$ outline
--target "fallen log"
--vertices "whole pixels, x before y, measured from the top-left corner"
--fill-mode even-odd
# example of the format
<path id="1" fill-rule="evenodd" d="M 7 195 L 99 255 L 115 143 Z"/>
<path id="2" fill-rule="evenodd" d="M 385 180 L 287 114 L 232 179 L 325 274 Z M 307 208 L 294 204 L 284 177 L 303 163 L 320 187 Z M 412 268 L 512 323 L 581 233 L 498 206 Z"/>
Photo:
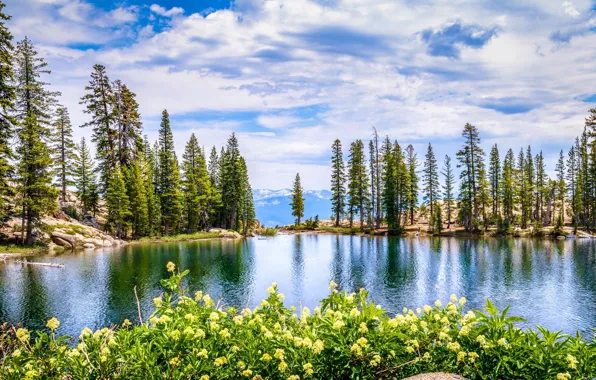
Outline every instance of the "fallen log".
<path id="1" fill-rule="evenodd" d="M 64 264 L 58 263 L 51 263 L 35 262 L 31 262 L 24 260 L 17 260 L 16 263 L 18 264 L 29 265 L 33 265 L 51 267 L 60 268 L 64 268 Z"/>

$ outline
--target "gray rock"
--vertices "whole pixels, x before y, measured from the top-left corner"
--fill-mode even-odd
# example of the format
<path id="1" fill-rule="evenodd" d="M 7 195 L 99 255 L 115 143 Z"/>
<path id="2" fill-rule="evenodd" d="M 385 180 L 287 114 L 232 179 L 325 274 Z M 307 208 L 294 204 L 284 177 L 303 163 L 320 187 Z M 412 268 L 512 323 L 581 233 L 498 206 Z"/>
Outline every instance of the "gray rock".
<path id="1" fill-rule="evenodd" d="M 83 246 L 83 248 L 90 249 L 94 249 L 95 247 L 95 245 L 91 243 L 84 243 Z"/>

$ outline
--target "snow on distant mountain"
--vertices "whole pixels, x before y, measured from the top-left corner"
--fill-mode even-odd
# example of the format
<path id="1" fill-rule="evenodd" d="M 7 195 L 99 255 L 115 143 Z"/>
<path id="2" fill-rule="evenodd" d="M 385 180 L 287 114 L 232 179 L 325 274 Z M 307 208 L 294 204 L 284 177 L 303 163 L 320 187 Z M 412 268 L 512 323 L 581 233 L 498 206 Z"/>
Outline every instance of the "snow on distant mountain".
<path id="1" fill-rule="evenodd" d="M 295 219 L 291 214 L 291 201 L 292 189 L 286 189 L 275 190 L 265 189 L 254 189 L 253 194 L 257 218 L 260 222 L 266 226 L 271 227 L 278 225 L 286 225 L 294 223 Z M 331 212 L 331 192 L 327 190 L 305 190 L 304 194 L 305 202 L 305 215 L 304 219 L 318 215 L 320 219 L 328 219 Z"/>

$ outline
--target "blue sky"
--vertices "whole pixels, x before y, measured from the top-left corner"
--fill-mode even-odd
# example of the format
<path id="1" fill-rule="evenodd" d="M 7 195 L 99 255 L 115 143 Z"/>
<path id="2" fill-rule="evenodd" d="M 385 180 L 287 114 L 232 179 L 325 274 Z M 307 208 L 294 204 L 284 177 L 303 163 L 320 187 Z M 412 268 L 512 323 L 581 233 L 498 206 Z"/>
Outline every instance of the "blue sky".
<path id="1" fill-rule="evenodd" d="M 93 64 L 104 63 L 112 80 L 120 79 L 136 92 L 147 135 L 155 140 L 162 109 L 169 110 L 179 155 L 192 132 L 206 149 L 224 144 L 230 133 L 236 132 L 248 164 L 253 188 L 289 188 L 297 171 L 308 189 L 328 188 L 330 145 L 335 138 L 341 138 L 346 152 L 352 139 L 370 139 L 372 126 L 404 145 L 413 144 L 421 160 L 430 141 L 441 163 L 445 154 L 454 155 L 460 144 L 460 131 L 467 121 L 479 127 L 485 150 L 497 142 L 503 155 L 509 147 L 516 151 L 530 143 L 535 151 L 544 150 L 551 172 L 560 149 L 567 149 L 581 129 L 588 109 L 596 106 L 596 69 L 596 12 L 593 0 L 505 0 L 501 1 L 379 0 L 154 0 L 7 0 L 6 12 L 14 16 L 9 25 L 17 40 L 29 35 L 53 70 L 48 80 L 53 88 L 62 92 L 61 103 L 68 107 L 76 127 L 88 120 L 79 104 Z M 91 135 L 89 130 L 76 128 L 75 136 Z"/>

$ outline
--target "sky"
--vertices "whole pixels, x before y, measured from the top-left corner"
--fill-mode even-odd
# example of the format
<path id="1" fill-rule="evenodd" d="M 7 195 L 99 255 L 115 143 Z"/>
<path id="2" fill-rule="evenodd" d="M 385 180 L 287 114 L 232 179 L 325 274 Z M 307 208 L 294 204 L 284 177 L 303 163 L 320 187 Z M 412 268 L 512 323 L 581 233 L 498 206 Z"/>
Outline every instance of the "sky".
<path id="1" fill-rule="evenodd" d="M 543 150 L 549 171 L 553 171 L 560 149 L 567 150 L 583 128 L 588 109 L 596 107 L 596 3 L 591 0 L 234 0 L 146 0 L 5 0 L 11 30 L 17 40 L 28 35 L 53 72 L 46 78 L 52 89 L 63 92 L 59 102 L 69 108 L 77 139 L 91 135 L 91 130 L 77 127 L 89 120 L 79 102 L 95 62 L 105 65 L 111 80 L 119 79 L 137 94 L 146 134 L 154 141 L 157 137 L 161 112 L 165 107 L 170 113 L 178 155 L 193 132 L 207 151 L 214 145 L 221 147 L 233 131 L 238 135 L 241 152 L 247 160 L 252 188 L 278 189 L 291 187 L 296 172 L 300 172 L 304 189 L 329 189 L 331 144 L 337 137 L 342 141 L 346 157 L 350 142 L 356 139 L 370 140 L 372 127 L 403 145 L 413 144 L 421 162 L 430 141 L 441 164 L 446 153 L 453 157 L 461 144 L 461 129 L 468 122 L 478 127 L 486 152 L 496 142 L 503 156 L 510 147 L 516 152 L 531 143 L 534 152 Z"/>

